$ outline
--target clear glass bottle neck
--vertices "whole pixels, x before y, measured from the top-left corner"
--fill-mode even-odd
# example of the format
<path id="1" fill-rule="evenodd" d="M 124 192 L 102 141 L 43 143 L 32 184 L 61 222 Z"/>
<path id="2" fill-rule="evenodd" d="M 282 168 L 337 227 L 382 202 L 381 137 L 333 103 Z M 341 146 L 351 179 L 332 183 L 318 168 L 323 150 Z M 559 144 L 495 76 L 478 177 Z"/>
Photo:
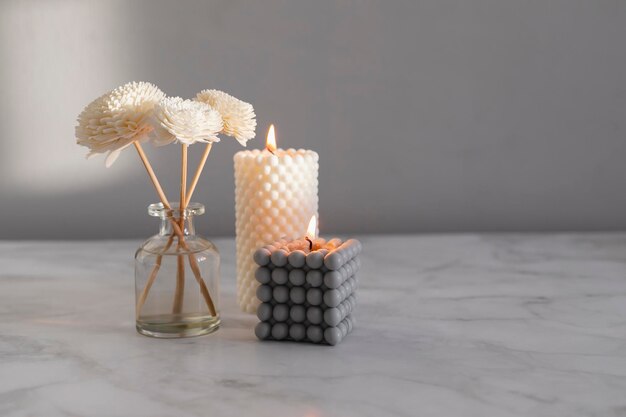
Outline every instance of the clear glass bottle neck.
<path id="1" fill-rule="evenodd" d="M 193 222 L 193 215 L 187 215 L 182 218 L 182 222 L 180 217 L 167 217 L 161 218 L 161 223 L 159 231 L 159 235 L 164 236 L 169 236 L 173 234 L 177 234 L 177 229 L 173 223 L 175 223 L 183 232 L 184 236 L 190 236 L 195 235 L 195 230 Z"/>
<path id="2" fill-rule="evenodd" d="M 148 214 L 152 216 L 160 218 L 161 222 L 159 231 L 159 235 L 163 236 L 178 235 L 182 231 L 185 236 L 195 235 L 195 229 L 193 223 L 193 216 L 204 214 L 204 205 L 197 203 L 190 203 L 186 205 L 181 210 L 178 202 L 172 202 L 166 206 L 162 203 L 157 203 L 151 204 L 148 208 Z"/>

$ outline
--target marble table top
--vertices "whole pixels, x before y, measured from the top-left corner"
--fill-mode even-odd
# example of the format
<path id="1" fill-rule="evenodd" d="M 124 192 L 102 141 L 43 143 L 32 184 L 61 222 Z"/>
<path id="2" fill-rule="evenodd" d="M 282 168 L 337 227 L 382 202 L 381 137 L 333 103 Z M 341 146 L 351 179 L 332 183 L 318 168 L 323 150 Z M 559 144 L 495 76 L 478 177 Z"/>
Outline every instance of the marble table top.
<path id="1" fill-rule="evenodd" d="M 253 333 L 256 317 L 238 312 L 235 301 L 234 240 L 216 239 L 222 254 L 222 328 L 214 335 L 178 340 L 156 340 L 136 334 L 133 319 L 133 255 L 139 241 L 61 242 L 0 242 L 0 415 L 5 417 L 30 416 L 238 416 L 377 416 L 603 416 L 626 416 L 626 234 L 568 234 L 560 235 L 491 235 L 361 236 L 364 248 L 355 331 L 336 347 L 256 340 Z"/>

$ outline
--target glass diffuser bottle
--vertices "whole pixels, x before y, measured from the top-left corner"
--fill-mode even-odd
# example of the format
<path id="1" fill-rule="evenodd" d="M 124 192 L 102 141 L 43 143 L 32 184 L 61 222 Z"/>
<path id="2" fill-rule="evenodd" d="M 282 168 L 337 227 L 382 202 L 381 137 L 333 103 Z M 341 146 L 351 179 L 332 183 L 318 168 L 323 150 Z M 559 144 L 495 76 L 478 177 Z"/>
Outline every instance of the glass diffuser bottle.
<path id="1" fill-rule="evenodd" d="M 161 219 L 159 233 L 146 240 L 137 251 L 135 257 L 136 317 L 136 327 L 138 332 L 147 336 L 166 338 L 189 337 L 211 333 L 219 328 L 219 299 L 220 257 L 217 249 L 212 242 L 195 234 L 193 223 L 193 217 L 204 213 L 204 205 L 192 202 L 183 210 L 179 209 L 177 203 L 172 203 L 171 209 L 166 209 L 161 202 L 148 206 L 148 214 Z"/>

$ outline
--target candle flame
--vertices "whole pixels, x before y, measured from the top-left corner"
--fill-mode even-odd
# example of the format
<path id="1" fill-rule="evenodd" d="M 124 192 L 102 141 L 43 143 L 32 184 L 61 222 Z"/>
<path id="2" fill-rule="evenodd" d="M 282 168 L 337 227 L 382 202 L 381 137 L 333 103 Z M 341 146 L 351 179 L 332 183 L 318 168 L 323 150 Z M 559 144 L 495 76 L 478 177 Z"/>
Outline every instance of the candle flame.
<path id="1" fill-rule="evenodd" d="M 271 124 L 268 131 L 267 136 L 266 145 L 266 149 L 272 153 L 274 153 L 275 152 L 277 148 L 275 136 L 275 129 L 273 124 Z"/>
<path id="2" fill-rule="evenodd" d="M 306 236 L 310 239 L 315 239 L 316 237 L 317 220 L 315 215 L 313 215 L 310 220 L 307 230 Z"/>

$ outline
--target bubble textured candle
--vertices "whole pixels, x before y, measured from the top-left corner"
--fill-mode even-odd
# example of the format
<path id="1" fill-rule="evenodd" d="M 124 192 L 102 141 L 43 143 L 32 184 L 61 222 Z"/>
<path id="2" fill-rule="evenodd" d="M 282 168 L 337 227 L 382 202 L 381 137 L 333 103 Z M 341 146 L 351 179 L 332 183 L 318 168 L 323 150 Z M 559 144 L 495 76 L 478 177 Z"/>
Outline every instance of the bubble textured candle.
<path id="1" fill-rule="evenodd" d="M 255 335 L 262 340 L 288 340 L 335 345 L 339 343 L 351 332 L 354 325 L 353 312 L 356 306 L 357 273 L 361 265 L 359 257 L 362 247 L 359 241 L 351 239 L 344 242 L 334 239 L 327 244 L 322 239 L 311 240 L 311 249 L 307 248 L 307 244 L 304 240 L 288 241 L 282 240 L 258 249 L 254 255 L 254 260 L 259 266 L 255 274 L 257 281 L 261 284 L 257 290 L 257 297 L 261 303 L 257 310 L 257 316 L 261 321 L 255 328 Z"/>
<path id="2" fill-rule="evenodd" d="M 239 151 L 234 158 L 236 197 L 237 290 L 237 297 L 240 308 L 247 313 L 255 313 L 259 302 L 255 295 L 259 284 L 254 277 L 256 268 L 253 258 L 254 250 L 283 238 L 292 239 L 304 236 L 310 218 L 318 212 L 318 155 L 315 151 L 290 149 L 286 150 L 276 149 L 273 153 L 267 150 Z"/>

